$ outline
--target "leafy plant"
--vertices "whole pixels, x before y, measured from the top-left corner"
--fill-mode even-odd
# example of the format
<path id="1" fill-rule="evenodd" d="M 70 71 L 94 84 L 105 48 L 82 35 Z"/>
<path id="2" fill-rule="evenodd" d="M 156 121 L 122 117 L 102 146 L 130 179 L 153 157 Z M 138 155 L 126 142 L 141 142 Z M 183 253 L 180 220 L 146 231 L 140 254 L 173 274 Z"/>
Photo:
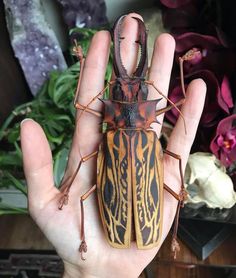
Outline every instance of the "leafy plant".
<path id="1" fill-rule="evenodd" d="M 0 129 L 0 140 L 1 144 L 0 151 L 0 188 L 14 188 L 20 191 L 27 196 L 27 191 L 24 178 L 22 166 L 22 155 L 20 147 L 20 122 L 25 118 L 31 118 L 38 122 L 43 128 L 51 147 L 54 161 L 54 175 L 55 183 L 58 187 L 62 178 L 66 164 L 74 128 L 75 112 L 73 104 L 73 100 L 80 70 L 80 66 L 78 62 L 62 72 L 55 71 L 51 72 L 49 80 L 45 83 L 36 97 L 32 101 L 22 104 L 13 110 Z M 86 56 L 90 41 L 96 30 L 88 29 L 73 29 L 70 36 L 76 36 Z M 11 213 L 27 213 L 27 210 L 8 206 L 0 201 L 0 214 Z M 112 67 L 111 59 L 110 57 L 105 79 L 107 81 L 111 79 Z"/>

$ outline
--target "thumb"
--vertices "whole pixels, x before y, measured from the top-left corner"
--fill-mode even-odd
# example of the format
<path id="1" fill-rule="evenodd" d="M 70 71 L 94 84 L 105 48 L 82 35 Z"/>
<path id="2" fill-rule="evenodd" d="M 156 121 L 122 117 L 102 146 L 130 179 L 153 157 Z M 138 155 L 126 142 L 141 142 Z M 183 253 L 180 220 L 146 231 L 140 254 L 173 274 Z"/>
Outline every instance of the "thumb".
<path id="1" fill-rule="evenodd" d="M 21 133 L 20 131 L 22 154 L 23 152 L 23 162 L 24 170 L 28 188 L 28 196 L 29 208 L 32 212 L 32 208 L 41 209 L 59 192 L 54 185 L 53 174 L 53 167 L 52 156 L 50 148 L 46 137 L 40 125 L 31 119 L 27 119 L 21 122 Z"/>

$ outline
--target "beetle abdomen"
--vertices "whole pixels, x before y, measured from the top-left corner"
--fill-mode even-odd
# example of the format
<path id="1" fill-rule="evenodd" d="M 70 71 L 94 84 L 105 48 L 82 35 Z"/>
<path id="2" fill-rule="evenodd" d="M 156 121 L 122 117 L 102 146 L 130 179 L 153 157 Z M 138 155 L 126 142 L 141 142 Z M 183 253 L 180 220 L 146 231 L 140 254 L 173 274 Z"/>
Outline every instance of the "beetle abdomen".
<path id="1" fill-rule="evenodd" d="M 162 207 L 163 172 L 162 165 L 162 152 L 161 147 L 156 135 L 153 131 L 135 130 L 118 130 L 105 133 L 103 142 L 100 146 L 98 157 L 98 170 L 97 181 L 98 195 L 100 211 L 104 229 L 109 243 L 114 247 L 119 248 L 129 248 L 131 241 L 132 228 L 134 229 L 138 248 L 142 249 L 156 247 L 161 235 L 162 217 L 161 211 Z M 131 226 L 134 222 L 134 227 Z"/>

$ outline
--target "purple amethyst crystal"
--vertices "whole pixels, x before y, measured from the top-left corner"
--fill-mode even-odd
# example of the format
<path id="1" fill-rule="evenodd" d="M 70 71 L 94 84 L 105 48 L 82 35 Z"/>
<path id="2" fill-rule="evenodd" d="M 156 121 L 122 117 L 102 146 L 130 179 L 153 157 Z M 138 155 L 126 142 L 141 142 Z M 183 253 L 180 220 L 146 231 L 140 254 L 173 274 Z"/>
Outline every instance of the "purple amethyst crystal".
<path id="1" fill-rule="evenodd" d="M 40 88 L 48 77 L 49 73 L 54 70 L 62 70 L 68 67 L 67 66 L 57 39 L 53 31 L 45 19 L 44 12 L 40 0 L 23 0 L 19 1 L 15 0 L 4 0 L 7 24 L 10 35 L 12 47 L 13 47 L 15 54 L 19 61 L 23 70 L 26 79 L 33 95 L 37 94 Z"/>

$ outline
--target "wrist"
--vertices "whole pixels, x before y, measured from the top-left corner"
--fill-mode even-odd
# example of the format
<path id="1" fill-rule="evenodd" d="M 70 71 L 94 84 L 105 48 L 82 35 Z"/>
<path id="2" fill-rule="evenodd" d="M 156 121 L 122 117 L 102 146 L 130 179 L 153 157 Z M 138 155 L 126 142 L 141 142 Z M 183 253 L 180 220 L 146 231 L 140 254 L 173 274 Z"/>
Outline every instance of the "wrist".
<path id="1" fill-rule="evenodd" d="M 62 277 L 65 278 L 103 278 L 107 277 L 111 278 L 118 278 L 123 277 L 132 278 L 136 278 L 140 276 L 138 275 L 132 274 L 132 271 L 127 271 L 123 269 L 110 269 L 104 268 L 105 270 L 105 272 L 98 267 L 96 272 L 95 273 L 97 274 L 90 273 L 92 272 L 89 273 L 84 269 L 66 262 L 64 262 L 64 272 Z"/>
<path id="2" fill-rule="evenodd" d="M 100 276 L 99 275 L 95 275 L 87 273 L 84 269 L 77 266 L 75 266 L 69 263 L 65 263 L 64 261 L 64 272 L 62 278 L 100 278 Z"/>
<path id="3" fill-rule="evenodd" d="M 62 278 L 79 278 L 83 277 L 83 278 L 87 277 L 85 274 L 84 276 L 79 266 L 74 265 L 65 261 L 64 262 L 64 272 Z"/>
<path id="4" fill-rule="evenodd" d="M 106 276 L 92 275 L 83 273 L 79 271 L 75 272 L 73 272 L 65 270 L 63 274 L 62 278 L 96 278 L 113 277 L 118 277 L 116 278 L 125 277 L 136 278 L 140 276 L 123 276 L 123 274 L 121 275 L 116 275 L 115 273 L 115 276 L 109 275 L 108 275 L 107 271 L 105 275 Z"/>

